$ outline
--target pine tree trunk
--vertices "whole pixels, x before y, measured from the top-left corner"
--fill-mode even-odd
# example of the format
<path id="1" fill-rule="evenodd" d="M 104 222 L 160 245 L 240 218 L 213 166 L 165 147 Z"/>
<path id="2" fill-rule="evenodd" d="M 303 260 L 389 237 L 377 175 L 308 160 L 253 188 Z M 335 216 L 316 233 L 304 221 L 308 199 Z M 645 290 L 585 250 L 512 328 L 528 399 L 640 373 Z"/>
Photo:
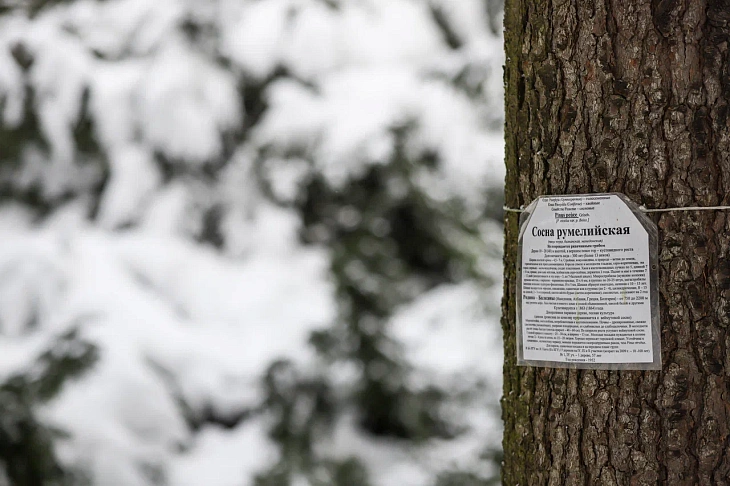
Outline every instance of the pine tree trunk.
<path id="1" fill-rule="evenodd" d="M 650 208 L 730 204 L 730 1 L 724 0 L 507 0 L 505 9 L 506 45 L 506 204 L 515 208 L 540 195 L 619 191 Z M 515 351 L 515 261 L 517 245 L 518 214 L 505 215 L 505 294 L 502 306 L 505 349 L 503 416 L 505 422 L 503 484 L 508 485 L 730 485 L 730 278 L 730 212 L 717 210 L 661 213 L 652 217 L 659 227 L 659 273 L 663 362 L 661 371 L 602 371 L 517 367 Z"/>

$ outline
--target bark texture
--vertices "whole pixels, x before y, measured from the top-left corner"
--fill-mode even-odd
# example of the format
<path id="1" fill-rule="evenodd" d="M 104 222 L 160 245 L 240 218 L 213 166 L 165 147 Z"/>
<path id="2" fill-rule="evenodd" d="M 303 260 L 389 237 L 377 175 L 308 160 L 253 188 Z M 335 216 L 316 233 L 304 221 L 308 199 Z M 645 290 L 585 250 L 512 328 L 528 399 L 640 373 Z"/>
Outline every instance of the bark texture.
<path id="1" fill-rule="evenodd" d="M 505 9 L 506 73 L 506 204 L 516 208 L 540 195 L 619 191 L 649 208 L 730 204 L 730 0 L 507 0 Z M 660 229 L 659 270 L 663 371 L 599 371 L 517 367 L 515 353 L 515 266 L 518 214 L 505 215 L 505 289 L 503 307 L 505 346 L 503 417 L 505 423 L 503 483 L 507 485 L 730 485 L 730 237 L 730 211 L 664 212 L 653 217 Z"/>

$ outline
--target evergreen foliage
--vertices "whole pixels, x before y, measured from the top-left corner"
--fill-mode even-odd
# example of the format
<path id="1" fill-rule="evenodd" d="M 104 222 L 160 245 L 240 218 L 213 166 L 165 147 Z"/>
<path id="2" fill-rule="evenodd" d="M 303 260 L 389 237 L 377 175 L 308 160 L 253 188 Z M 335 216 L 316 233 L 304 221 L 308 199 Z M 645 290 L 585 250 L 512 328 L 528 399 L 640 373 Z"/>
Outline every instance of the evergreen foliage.
<path id="1" fill-rule="evenodd" d="M 76 486 L 82 483 L 82 476 L 64 468 L 59 462 L 53 446 L 55 440 L 61 440 L 64 434 L 45 425 L 38 419 L 37 408 L 55 397 L 66 382 L 79 377 L 97 361 L 97 348 L 80 337 L 77 329 L 71 329 L 60 336 L 25 370 L 11 375 L 0 386 L 0 410 L 4 411 L 0 417 L 0 465 L 12 486 L 34 486 L 38 485 L 61 486 Z"/>
<path id="2" fill-rule="evenodd" d="M 332 0 L 277 0 L 217 1 L 67 0 L 17 2 L 0 10 L 0 226 L 20 214 L 19 247 L 0 246 L 0 303 L 21 297 L 16 309 L 0 310 L 0 337 L 18 348 L 57 329 L 58 314 L 81 320 L 79 327 L 60 335 L 36 360 L 16 369 L 0 366 L 0 468 L 13 486 L 118 484 L 122 486 L 183 485 L 185 462 L 220 432 L 232 444 L 259 425 L 263 433 L 256 438 L 273 452 L 245 480 L 257 486 L 382 486 L 373 457 L 333 446 L 342 430 L 372 446 L 424 452 L 462 439 L 485 424 L 469 421 L 489 413 L 493 387 L 471 361 L 456 371 L 428 369 L 412 356 L 420 340 L 401 338 L 411 325 L 434 331 L 456 323 L 483 338 L 496 315 L 501 209 L 501 41 L 492 25 L 500 19 L 500 1 Z M 117 423 L 96 436 L 68 412 L 103 386 L 118 402 L 140 392 L 144 407 L 107 411 Z M 265 355 L 267 365 L 250 371 L 246 361 L 223 349 L 236 329 L 259 325 L 269 342 L 295 340 L 285 327 L 294 320 L 306 336 L 296 350 L 258 350 L 241 341 L 239 355 Z M 496 468 L 462 467 L 453 460 L 423 483 L 439 486 L 493 484 Z M 226 299 L 240 278 L 247 293 Z M 81 319 L 84 312 L 100 312 L 99 319 Z M 306 315 L 285 314 L 290 304 Z M 258 302 L 273 302 L 258 314 Z"/>

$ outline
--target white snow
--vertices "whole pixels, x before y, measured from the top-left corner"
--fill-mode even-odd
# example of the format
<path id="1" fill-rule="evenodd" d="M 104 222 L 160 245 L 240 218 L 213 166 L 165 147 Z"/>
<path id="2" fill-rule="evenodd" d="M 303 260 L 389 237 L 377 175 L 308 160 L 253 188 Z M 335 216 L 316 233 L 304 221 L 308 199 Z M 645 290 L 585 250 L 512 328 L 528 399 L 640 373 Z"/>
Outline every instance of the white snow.
<path id="1" fill-rule="evenodd" d="M 53 18 L 59 20 L 66 25 L 72 25 L 87 46 L 111 59 L 118 59 L 128 54 L 137 55 L 145 55 L 152 52 L 174 33 L 175 27 L 183 13 L 183 6 L 178 0 L 158 0 L 151 2 L 144 0 L 115 0 L 103 2 L 92 0 L 78 0 L 71 3 L 68 8 L 54 13 Z"/>
<path id="2" fill-rule="evenodd" d="M 230 6 L 224 18 L 223 40 L 224 52 L 228 55 L 245 71 L 252 76 L 263 78 L 270 74 L 280 61 L 279 47 L 285 32 L 287 16 L 291 1 L 287 0 L 272 0 L 267 2 L 259 2 L 245 1 L 234 13 Z"/>
<path id="3" fill-rule="evenodd" d="M 222 149 L 221 131 L 228 131 L 241 122 L 240 102 L 236 89 L 236 81 L 232 74 L 214 65 L 200 56 L 191 53 L 181 45 L 173 42 L 161 49 L 145 73 L 144 88 L 138 94 L 141 106 L 138 114 L 144 135 L 151 146 L 173 157 L 196 162 L 204 162 L 219 155 Z"/>
<path id="4" fill-rule="evenodd" d="M 111 173 L 99 208 L 99 223 L 102 227 L 114 228 L 121 224 L 136 220 L 143 209 L 143 205 L 151 198 L 154 191 L 160 183 L 160 176 L 150 153 L 139 145 L 123 145 L 118 148 L 111 146 L 108 156 Z"/>
<path id="5" fill-rule="evenodd" d="M 74 328 L 99 350 L 99 360 L 86 374 L 67 383 L 58 397 L 42 407 L 42 419 L 70 434 L 56 446 L 63 463 L 89 470 L 95 486 L 152 486 L 159 472 L 170 486 L 245 486 L 279 459 L 279 450 L 268 436 L 270 417 L 258 411 L 264 397 L 260 379 L 274 360 L 285 357 L 303 369 L 323 365 L 308 342 L 311 332 L 332 326 L 338 319 L 337 293 L 330 272 L 330 250 L 301 244 L 302 214 L 291 206 L 304 182 L 319 174 L 336 190 L 374 165 L 390 163 L 396 148 L 394 130 L 408 127 L 403 146 L 411 159 L 437 153 L 437 168 L 419 168 L 414 181 L 434 203 L 461 200 L 472 218 L 485 208 L 485 191 L 503 181 L 501 119 L 501 39 L 490 34 L 480 0 L 437 0 L 465 45 L 460 50 L 449 49 L 424 0 L 206 0 L 106 0 L 75 0 L 42 10 L 34 19 L 20 12 L 0 15 L 0 130 L 13 129 L 23 122 L 26 86 L 34 91 L 33 109 L 38 118 L 40 143 L 25 146 L 17 161 L 0 167 L 0 185 L 22 192 L 34 189 L 58 205 L 42 218 L 19 202 L 0 200 L 0 381 L 31 366 L 61 332 Z M 500 423 L 492 411 L 501 381 L 501 340 L 498 322 L 501 274 L 498 251 L 489 253 L 499 230 L 489 227 L 478 241 L 458 239 L 442 227 L 453 245 L 479 257 L 479 268 L 497 284 L 472 281 L 437 287 L 398 309 L 387 325 L 411 370 L 406 385 L 416 390 L 435 384 L 468 397 L 451 403 L 447 411 L 467 431 L 453 440 L 430 440 L 420 444 L 368 437 L 348 412 L 339 413 L 333 434 L 316 438 L 315 449 L 322 457 L 362 459 L 377 486 L 430 486 L 436 473 L 455 466 L 483 471 L 482 447 L 499 441 Z M 244 139 L 230 138 L 248 122 L 241 87 L 261 88 L 268 108 Z M 362 371 L 353 362 L 324 371 L 339 395 L 346 395 Z M 219 210 L 222 249 L 198 241 L 204 214 Z M 209 423 L 194 431 L 186 423 L 208 413 L 232 415 L 251 414 L 230 430 Z M 82 153 L 73 135 L 83 113 L 102 152 Z M 193 43 L 180 26 L 188 17 L 213 26 L 205 42 Z M 26 73 L 18 66 L 10 50 L 22 44 L 34 61 Z M 357 209 L 344 207 L 335 216 L 352 228 L 361 222 Z M 465 71 L 465 83 L 481 93 L 474 98 L 448 80 Z M 360 285 L 377 287 L 357 261 L 347 271 L 365 277 Z M 280 205 L 268 199 L 257 178 L 263 174 Z M 280 67 L 287 76 L 261 86 Z M 387 237 L 387 220 L 376 225 L 382 237 Z M 204 173 L 217 163 L 226 163 L 211 176 Z M 87 113 L 80 112 L 87 93 Z M 0 485 L 7 483 L 0 465 Z"/>
<path id="6" fill-rule="evenodd" d="M 35 58 L 30 69 L 30 81 L 36 90 L 35 104 L 40 120 L 40 129 L 51 145 L 53 160 L 64 169 L 71 165 L 75 150 L 74 144 L 69 130 L 78 120 L 84 88 L 88 83 L 90 57 L 86 50 L 73 37 L 46 29 L 40 25 L 27 40 L 28 46 Z"/>
<path id="7" fill-rule="evenodd" d="M 70 240 L 47 229 L 0 242 L 0 286 L 2 337 L 5 347 L 0 374 L 5 376 L 23 366 L 29 354 L 36 354 L 48 338 L 70 325 L 82 326 L 83 334 L 100 348 L 101 359 L 85 377 L 68 385 L 62 395 L 48 406 L 44 416 L 73 435 L 63 449 L 65 459 L 92 466 L 99 484 L 131 485 L 146 484 L 135 471 L 140 460 L 166 465 L 173 457 L 176 446 L 190 437 L 174 398 L 177 392 L 194 411 L 209 405 L 223 413 L 256 406 L 261 399 L 257 383 L 261 374 L 274 359 L 312 360 L 306 342 L 309 332 L 330 322 L 334 316 L 334 301 L 326 275 L 326 258 L 320 251 L 273 252 L 262 242 L 263 256 L 237 263 L 178 239 L 130 234 L 120 238 L 90 229 L 78 230 Z M 35 317 L 37 327 L 27 328 L 27 323 Z"/>
<path id="8" fill-rule="evenodd" d="M 34 327 L 39 326 L 52 318 L 56 307 L 59 305 L 63 288 L 68 284 L 62 264 L 54 259 L 52 243 L 39 238 L 11 236 L 4 238 L 2 244 L 3 250 L 0 255 L 0 334 L 7 337 L 18 337 L 32 333 Z"/>
<path id="9" fill-rule="evenodd" d="M 502 341 L 495 304 L 501 296 L 501 287 L 497 284 L 487 291 L 482 286 L 470 283 L 440 287 L 426 293 L 395 315 L 391 323 L 392 335 L 406 344 L 406 355 L 409 362 L 414 364 L 419 373 L 413 385 L 419 388 L 435 382 L 453 384 L 465 379 L 473 380 L 484 379 L 498 388 L 501 381 Z"/>
<path id="10" fill-rule="evenodd" d="M 441 156 L 441 165 L 436 173 L 423 172 L 422 182 L 433 197 L 444 199 L 459 197 L 472 204 L 481 201 L 483 191 L 490 185 L 498 184 L 505 177 L 502 165 L 503 143 L 501 135 L 489 133 L 484 120 L 468 98 L 442 82 L 421 79 L 410 70 L 389 67 L 340 71 L 324 78 L 317 93 L 293 81 L 285 80 L 275 83 L 270 90 L 271 109 L 256 131 L 256 141 L 262 146 L 273 146 L 282 154 L 298 149 L 309 153 L 320 171 L 337 187 L 364 171 L 368 164 L 387 163 L 394 150 L 394 129 L 414 122 L 414 133 L 409 139 L 408 148 L 414 157 L 432 150 Z"/>
<path id="11" fill-rule="evenodd" d="M 265 420 L 257 418 L 246 422 L 230 431 L 215 427 L 207 427 L 199 433 L 189 451 L 175 459 L 170 469 L 170 483 L 179 486 L 248 486 L 253 485 L 253 477 L 278 460 L 278 450 L 267 437 L 267 424 Z"/>
<path id="12" fill-rule="evenodd" d="M 427 3 L 414 0 L 370 0 L 365 2 L 350 0 L 340 1 L 335 9 L 322 2 L 312 2 L 300 0 L 272 0 L 265 2 L 247 0 L 237 8 L 231 7 L 225 12 L 223 44 L 224 50 L 246 74 L 260 79 L 270 75 L 277 66 L 287 66 L 297 76 L 308 79 L 348 66 L 395 65 L 423 62 L 444 51 L 438 32 L 429 17 Z"/>
<path id="13" fill-rule="evenodd" d="M 11 41 L 3 33 L 10 30 L 8 24 L 13 25 L 9 21 L 0 22 L 0 55 L 0 99 L 4 104 L 0 119 L 3 125 L 14 128 L 22 122 L 25 97 L 23 86 L 22 72 L 19 66 L 12 58 L 10 52 L 10 47 Z"/>

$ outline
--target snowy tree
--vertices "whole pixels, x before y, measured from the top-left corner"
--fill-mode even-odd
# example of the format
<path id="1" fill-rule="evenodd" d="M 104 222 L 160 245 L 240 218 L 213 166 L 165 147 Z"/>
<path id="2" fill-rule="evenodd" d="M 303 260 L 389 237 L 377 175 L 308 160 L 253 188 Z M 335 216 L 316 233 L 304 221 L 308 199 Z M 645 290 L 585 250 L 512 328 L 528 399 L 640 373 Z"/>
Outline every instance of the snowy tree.
<path id="1" fill-rule="evenodd" d="M 500 4 L 482 0 L 162 0 L 6 1 L 0 16 L 0 232 L 6 236 L 0 243 L 0 408 L 0 484 L 171 485 L 413 485 L 488 484 L 497 471 L 485 457 L 496 453 L 500 429 L 495 411 L 501 360 L 497 322 L 500 279 L 502 140 Z"/>

